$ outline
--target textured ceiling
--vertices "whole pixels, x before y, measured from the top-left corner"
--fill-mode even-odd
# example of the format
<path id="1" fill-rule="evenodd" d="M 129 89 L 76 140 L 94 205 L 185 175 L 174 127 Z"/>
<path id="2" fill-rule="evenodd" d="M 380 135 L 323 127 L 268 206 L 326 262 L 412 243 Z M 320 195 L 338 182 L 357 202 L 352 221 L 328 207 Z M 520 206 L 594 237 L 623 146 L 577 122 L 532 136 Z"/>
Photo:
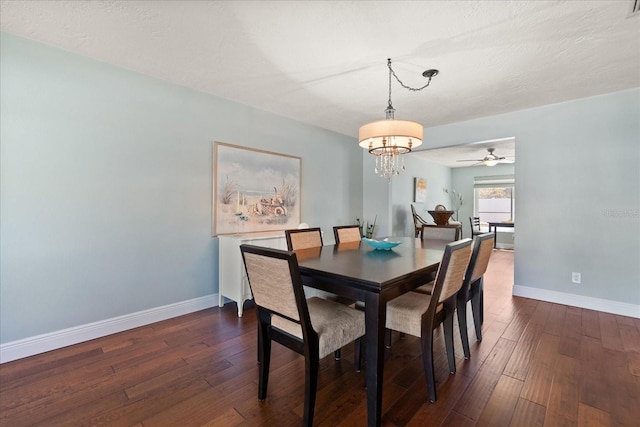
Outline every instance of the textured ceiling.
<path id="1" fill-rule="evenodd" d="M 631 0 L 579 1 L 304 1 L 81 1 L 0 1 L 0 28 L 5 31 L 138 72 L 355 137 L 360 124 L 383 118 L 388 96 L 388 72 L 385 59 L 391 57 L 397 74 L 407 85 L 418 86 L 425 82 L 421 72 L 430 67 L 441 71 L 428 88 L 420 92 L 410 92 L 393 83 L 393 101 L 398 119 L 416 120 L 428 127 L 513 111 L 640 86 L 640 16 L 628 17 Z"/>

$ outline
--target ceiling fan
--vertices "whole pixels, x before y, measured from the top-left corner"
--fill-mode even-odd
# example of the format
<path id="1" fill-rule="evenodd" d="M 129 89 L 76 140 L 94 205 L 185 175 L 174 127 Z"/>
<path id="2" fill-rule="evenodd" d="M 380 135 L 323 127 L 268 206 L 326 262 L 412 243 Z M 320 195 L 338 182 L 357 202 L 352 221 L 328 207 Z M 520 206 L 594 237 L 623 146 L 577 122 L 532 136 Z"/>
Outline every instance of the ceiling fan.
<path id="1" fill-rule="evenodd" d="M 474 162 L 481 163 L 487 166 L 494 166 L 500 163 L 514 163 L 514 160 L 507 159 L 506 157 L 501 157 L 494 154 L 495 148 L 487 148 L 488 153 L 483 159 L 467 160 L 456 160 L 459 162 Z"/>

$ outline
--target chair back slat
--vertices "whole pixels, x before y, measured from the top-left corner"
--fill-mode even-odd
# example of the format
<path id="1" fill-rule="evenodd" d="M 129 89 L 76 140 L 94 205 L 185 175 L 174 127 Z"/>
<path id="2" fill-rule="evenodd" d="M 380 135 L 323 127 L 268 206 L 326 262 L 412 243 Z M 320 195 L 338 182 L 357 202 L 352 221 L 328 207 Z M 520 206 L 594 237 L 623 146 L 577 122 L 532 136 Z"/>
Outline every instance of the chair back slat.
<path id="1" fill-rule="evenodd" d="M 249 245 L 241 245 L 247 275 L 254 300 L 256 305 L 295 321 L 300 321 L 299 311 L 296 301 L 294 285 L 292 278 L 291 265 L 290 259 L 282 258 L 276 258 L 265 253 L 254 253 Z M 273 249 L 268 249 L 267 252 L 284 252 Z"/>
<path id="2" fill-rule="evenodd" d="M 361 240 L 360 229 L 357 225 L 352 226 L 334 226 L 334 235 L 336 243 L 356 242 Z"/>
<path id="3" fill-rule="evenodd" d="M 434 295 L 436 295 L 435 289 L 440 287 L 438 301 L 443 302 L 456 295 L 462 287 L 472 251 L 471 240 L 467 238 L 448 244 L 444 256 L 437 273 L 434 288 Z M 446 251 L 450 250 L 450 255 Z"/>
<path id="4" fill-rule="evenodd" d="M 310 228 L 304 229 L 285 230 L 285 234 L 288 250 L 293 250 L 311 248 L 323 246 L 322 236 L 320 228 Z"/>
<path id="5" fill-rule="evenodd" d="M 472 263 L 472 270 L 468 282 L 472 283 L 484 275 L 487 269 L 489 260 L 492 253 L 495 236 L 493 233 L 487 233 L 476 236 L 474 240 L 474 249 Z"/>

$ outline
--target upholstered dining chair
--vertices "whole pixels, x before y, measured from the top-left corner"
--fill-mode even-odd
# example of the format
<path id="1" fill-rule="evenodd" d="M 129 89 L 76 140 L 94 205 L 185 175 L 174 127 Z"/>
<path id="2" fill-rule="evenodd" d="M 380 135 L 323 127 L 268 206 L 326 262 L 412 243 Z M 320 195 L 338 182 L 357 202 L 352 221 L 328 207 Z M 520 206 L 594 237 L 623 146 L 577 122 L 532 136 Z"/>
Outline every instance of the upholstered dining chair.
<path id="1" fill-rule="evenodd" d="M 310 248 L 323 246 L 321 228 L 317 227 L 316 228 L 294 229 L 285 230 L 285 236 L 288 250 L 293 250 Z"/>
<path id="2" fill-rule="evenodd" d="M 422 229 L 422 226 L 428 224 L 428 222 L 424 220 L 421 216 L 417 214 L 415 208 L 413 204 L 411 204 L 411 210 L 413 218 L 415 230 L 415 235 L 414 237 L 418 238 Z"/>
<path id="3" fill-rule="evenodd" d="M 468 336 L 466 305 L 470 300 L 474 322 L 474 326 L 477 340 L 481 342 L 482 338 L 481 326 L 483 322 L 483 285 L 484 277 L 493 249 L 495 237 L 495 233 L 484 233 L 477 236 L 473 239 L 473 247 L 468 269 L 466 273 L 464 283 L 458 297 L 458 302 L 457 313 L 461 339 L 465 356 L 468 359 L 470 355 Z"/>
<path id="4" fill-rule="evenodd" d="M 478 217 L 469 217 L 471 233 L 472 233 L 472 237 L 474 237 L 483 233 L 480 228 L 480 218 Z"/>
<path id="5" fill-rule="evenodd" d="M 360 341 L 365 333 L 364 313 L 360 311 L 335 302 L 316 297 L 306 300 L 295 252 L 248 245 L 240 245 L 249 284 L 253 294 L 258 316 L 259 382 L 258 387 L 258 400 L 266 400 L 270 364 L 271 342 L 275 341 L 305 357 L 305 388 L 303 426 L 311 426 L 313 421 L 319 365 L 319 360 L 355 340 L 357 360 L 356 371 L 360 366 Z"/>
<path id="6" fill-rule="evenodd" d="M 446 225 L 440 226 L 433 224 L 428 224 L 422 227 L 421 236 L 422 239 L 433 239 L 442 240 L 448 242 L 453 242 L 460 239 L 460 228 L 457 226 Z M 431 294 L 433 289 L 434 281 L 432 281 L 413 290 L 416 292 L 430 294 Z"/>
<path id="7" fill-rule="evenodd" d="M 466 305 L 468 301 L 471 301 L 472 312 L 477 340 L 481 342 L 482 338 L 481 326 L 483 319 L 483 277 L 486 271 L 492 251 L 495 237 L 494 233 L 484 233 L 473 238 L 472 251 L 471 256 L 463 284 L 458 296 L 457 307 L 457 314 L 461 340 L 465 358 L 470 359 L 470 350 L 468 336 L 468 331 Z M 413 291 L 420 293 L 431 294 L 434 286 L 434 281 L 419 287 Z"/>
<path id="8" fill-rule="evenodd" d="M 359 226 L 355 225 L 350 225 L 346 226 L 334 226 L 333 228 L 335 240 L 336 244 L 352 242 L 357 242 L 361 241 L 361 237 L 360 230 Z"/>
<path id="9" fill-rule="evenodd" d="M 393 330 L 420 337 L 421 342 L 423 365 L 430 402 L 435 402 L 437 398 L 433 357 L 433 331 L 438 325 L 443 324 L 449 369 L 452 374 L 456 372 L 453 338 L 454 313 L 456 308 L 457 296 L 462 286 L 471 255 L 471 239 L 468 238 L 447 244 L 445 251 L 438 270 L 431 295 L 414 292 L 408 292 L 388 302 L 386 310 L 387 343 L 390 343 L 392 329 Z"/>
<path id="10" fill-rule="evenodd" d="M 323 244 L 321 228 L 315 227 L 316 228 L 294 229 L 285 230 L 285 236 L 287 244 L 287 249 L 291 251 L 322 247 Z M 333 294 L 327 294 L 328 298 L 336 302 L 340 302 L 346 305 L 353 304 L 355 301 L 345 299 Z M 337 349 L 334 354 L 335 360 L 341 360 L 341 350 Z"/>
<path id="11" fill-rule="evenodd" d="M 422 227 L 421 232 L 421 239 L 436 239 L 451 242 L 455 241 L 460 239 L 460 234 L 461 227 L 457 225 L 443 225 L 427 224 Z"/>

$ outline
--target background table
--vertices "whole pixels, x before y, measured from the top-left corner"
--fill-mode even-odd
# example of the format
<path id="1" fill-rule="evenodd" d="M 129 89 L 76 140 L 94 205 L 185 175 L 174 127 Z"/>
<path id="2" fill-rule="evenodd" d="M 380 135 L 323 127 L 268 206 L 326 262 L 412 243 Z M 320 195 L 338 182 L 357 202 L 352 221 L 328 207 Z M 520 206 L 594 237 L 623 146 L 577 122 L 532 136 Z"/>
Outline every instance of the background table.
<path id="1" fill-rule="evenodd" d="M 508 228 L 514 228 L 514 222 L 489 222 L 489 232 L 491 232 L 492 228 L 496 234 L 496 236 L 494 240 L 494 246 L 492 247 L 496 248 L 497 236 L 497 228 L 501 227 Z"/>

